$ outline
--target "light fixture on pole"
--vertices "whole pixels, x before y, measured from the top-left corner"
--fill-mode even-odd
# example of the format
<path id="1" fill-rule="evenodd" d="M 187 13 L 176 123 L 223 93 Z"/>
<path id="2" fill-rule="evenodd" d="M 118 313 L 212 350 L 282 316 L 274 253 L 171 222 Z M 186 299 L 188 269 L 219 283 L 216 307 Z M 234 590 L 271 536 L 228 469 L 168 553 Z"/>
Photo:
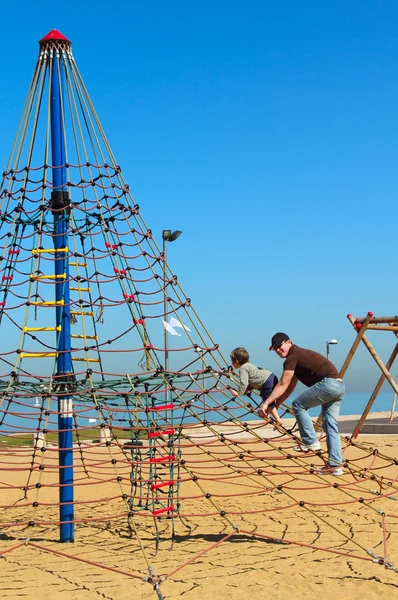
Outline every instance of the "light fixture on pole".
<path id="1" fill-rule="evenodd" d="M 204 407 L 206 411 L 206 395 L 205 390 L 206 392 L 205 373 L 205 363 L 203 358 L 203 354 L 206 352 L 206 348 L 204 348 L 200 346 L 196 346 L 196 351 L 201 358 L 202 360 L 202 367 L 203 371 L 202 376 L 202 386 L 204 394 L 203 399 L 204 397 Z"/>
<path id="2" fill-rule="evenodd" d="M 332 340 L 326 342 L 326 356 L 328 360 L 329 358 L 329 346 L 332 345 L 338 344 L 338 341 L 336 339 L 332 339 Z"/>
<path id="3" fill-rule="evenodd" d="M 167 321 L 168 304 L 166 286 L 167 257 L 166 248 L 166 242 L 173 242 L 181 235 L 182 231 L 178 230 L 173 232 L 170 230 L 163 230 L 162 234 L 163 246 L 163 255 L 164 261 L 163 265 L 164 293 L 164 321 Z M 166 373 L 169 369 L 168 342 L 168 333 L 166 329 L 164 331 L 165 362 L 164 366 Z M 166 390 L 166 403 L 168 400 L 168 390 Z"/>

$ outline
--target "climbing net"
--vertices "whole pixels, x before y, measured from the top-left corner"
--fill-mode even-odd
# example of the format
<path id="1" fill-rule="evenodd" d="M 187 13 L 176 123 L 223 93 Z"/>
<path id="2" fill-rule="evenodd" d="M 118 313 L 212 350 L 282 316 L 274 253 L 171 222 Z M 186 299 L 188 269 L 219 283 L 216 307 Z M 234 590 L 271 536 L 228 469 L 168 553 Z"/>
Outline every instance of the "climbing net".
<path id="1" fill-rule="evenodd" d="M 10 158 L 3 175 L 0 196 L 0 319 L 2 338 L 0 357 L 0 422 L 1 556 L 7 559 L 22 547 L 52 553 L 53 557 L 73 559 L 93 569 L 106 569 L 125 577 L 149 582 L 161 599 L 163 581 L 173 579 L 182 568 L 187 570 L 233 540 L 263 540 L 375 563 L 397 572 L 386 545 L 391 535 L 388 524 L 398 518 L 393 501 L 397 499 L 397 460 L 363 442 L 345 439 L 345 475 L 339 478 L 318 474 L 316 467 L 326 463 L 324 451 L 297 454 L 292 447 L 297 443 L 295 423 L 285 408 L 285 426 L 277 427 L 256 417 L 256 397 L 231 398 L 230 388 L 237 380 L 170 268 L 145 222 L 109 146 L 74 59 L 69 40 L 54 32 L 40 41 L 40 53 Z M 73 504 L 74 546 L 57 545 L 59 533 Z M 357 508 L 366 513 L 368 531 L 364 537 L 354 535 Z M 310 530 L 287 535 L 291 516 L 311 522 Z M 54 164 L 55 117 L 59 125 L 63 162 Z M 104 552 L 104 531 L 113 537 L 111 546 Z M 50 98 L 58 90 L 58 115 Z M 61 495 L 66 488 L 73 488 L 73 499 Z M 349 517 L 342 525 L 338 516 L 343 509 Z M 69 356 L 71 369 L 59 369 Z"/>

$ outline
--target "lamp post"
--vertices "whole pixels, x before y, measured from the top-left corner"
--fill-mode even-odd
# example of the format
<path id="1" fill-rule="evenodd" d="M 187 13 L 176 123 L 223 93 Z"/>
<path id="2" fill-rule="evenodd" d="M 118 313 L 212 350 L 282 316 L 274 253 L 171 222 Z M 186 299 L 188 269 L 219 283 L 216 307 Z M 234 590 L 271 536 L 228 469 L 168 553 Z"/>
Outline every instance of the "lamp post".
<path id="1" fill-rule="evenodd" d="M 205 384 L 206 386 L 205 379 L 205 371 L 204 367 L 205 365 L 203 357 L 203 354 L 206 350 L 207 349 L 202 347 L 198 346 L 197 345 L 196 350 L 196 351 L 201 358 L 202 360 L 202 367 L 203 371 L 202 376 L 202 387 L 204 392 L 205 390 Z M 206 415 L 206 394 L 204 394 L 204 409 Z"/>
<path id="2" fill-rule="evenodd" d="M 338 341 L 336 339 L 332 339 L 332 340 L 326 342 L 326 358 L 329 359 L 329 346 L 332 345 L 338 344 Z"/>
<path id="3" fill-rule="evenodd" d="M 181 235 L 182 231 L 178 230 L 173 232 L 170 230 L 163 230 L 162 234 L 163 246 L 163 254 L 164 260 L 163 267 L 164 289 L 164 321 L 167 321 L 167 312 L 168 304 L 166 288 L 166 276 L 167 266 L 166 243 L 169 242 L 173 242 Z M 169 368 L 168 343 L 168 333 L 166 329 L 164 331 L 165 362 L 164 366 L 166 372 Z M 168 390 L 166 390 L 166 404 L 168 400 Z"/>

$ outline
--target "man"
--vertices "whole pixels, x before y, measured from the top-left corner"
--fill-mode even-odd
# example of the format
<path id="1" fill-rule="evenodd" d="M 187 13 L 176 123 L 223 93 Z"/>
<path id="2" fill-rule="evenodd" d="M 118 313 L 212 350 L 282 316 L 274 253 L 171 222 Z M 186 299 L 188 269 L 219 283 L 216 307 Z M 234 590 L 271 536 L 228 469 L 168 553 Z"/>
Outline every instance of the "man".
<path id="1" fill-rule="evenodd" d="M 299 380 L 310 389 L 305 391 L 291 404 L 297 420 L 301 438 L 305 446 L 297 446 L 295 450 L 307 452 L 311 450 L 315 451 L 321 449 L 311 418 L 308 412 L 310 408 L 321 405 L 322 409 L 322 425 L 325 432 L 329 459 L 328 464 L 319 471 L 323 473 L 330 473 L 334 475 L 343 475 L 343 470 L 340 466 L 342 462 L 341 444 L 337 421 L 340 407 L 340 402 L 343 398 L 345 389 L 343 381 L 334 365 L 321 354 L 295 346 L 287 334 L 279 332 L 273 336 L 269 350 L 273 350 L 282 358 L 286 359 L 283 366 L 283 373 L 281 379 L 265 402 L 259 406 L 259 416 L 266 416 L 270 411 L 270 407 L 274 404 L 278 407 L 294 390 Z"/>

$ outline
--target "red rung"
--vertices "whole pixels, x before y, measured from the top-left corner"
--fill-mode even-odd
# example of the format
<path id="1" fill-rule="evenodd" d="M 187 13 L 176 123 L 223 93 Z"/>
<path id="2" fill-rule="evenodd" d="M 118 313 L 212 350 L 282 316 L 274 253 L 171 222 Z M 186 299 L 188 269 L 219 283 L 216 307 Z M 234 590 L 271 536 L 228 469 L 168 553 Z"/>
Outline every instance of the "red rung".
<path id="1" fill-rule="evenodd" d="M 175 482 L 174 480 L 170 480 L 160 483 L 151 485 L 151 491 L 164 487 L 171 486 L 173 486 Z"/>
<path id="2" fill-rule="evenodd" d="M 20 251 L 19 249 L 15 250 L 14 249 L 10 249 L 8 253 L 8 255 L 19 255 Z"/>
<path id="3" fill-rule="evenodd" d="M 13 276 L 11 275 L 7 276 L 3 276 L 2 278 L 2 282 L 9 280 L 12 280 L 13 278 Z"/>
<path id="4" fill-rule="evenodd" d="M 5 302 L 5 301 L 1 302 L 0 303 L 0 307 L 4 307 L 6 303 Z"/>
<path id="5" fill-rule="evenodd" d="M 173 410 L 175 407 L 174 403 L 170 403 L 170 404 L 163 405 L 149 408 L 150 411 L 167 410 Z"/>
<path id="6" fill-rule="evenodd" d="M 153 510 L 152 513 L 155 516 L 166 512 L 170 512 L 175 510 L 175 506 L 173 505 L 168 506 L 170 507 L 160 508 L 162 509 Z"/>
<path id="7" fill-rule="evenodd" d="M 112 244 L 108 242 L 106 242 L 105 245 L 107 248 L 117 249 L 118 247 L 118 245 L 116 244 Z"/>
<path id="8" fill-rule="evenodd" d="M 119 269 L 115 267 L 114 266 L 114 270 L 115 274 L 120 274 L 127 275 L 127 271 L 125 270 Z"/>
<path id="9" fill-rule="evenodd" d="M 164 457 L 154 458 L 150 458 L 150 463 L 155 463 L 170 462 L 174 461 L 175 457 L 176 456 L 172 454 Z"/>
<path id="10" fill-rule="evenodd" d="M 133 322 L 135 325 L 139 324 L 144 325 L 144 319 L 134 319 Z"/>
<path id="11" fill-rule="evenodd" d="M 159 437 L 157 436 L 166 435 L 170 435 L 174 434 L 175 430 L 174 428 L 168 428 L 170 429 L 165 429 L 160 431 L 150 432 L 148 432 L 148 438 Z"/>
<path id="12" fill-rule="evenodd" d="M 124 299 L 128 299 L 135 300 L 135 295 L 133 294 L 129 294 L 125 292 L 123 294 Z"/>

